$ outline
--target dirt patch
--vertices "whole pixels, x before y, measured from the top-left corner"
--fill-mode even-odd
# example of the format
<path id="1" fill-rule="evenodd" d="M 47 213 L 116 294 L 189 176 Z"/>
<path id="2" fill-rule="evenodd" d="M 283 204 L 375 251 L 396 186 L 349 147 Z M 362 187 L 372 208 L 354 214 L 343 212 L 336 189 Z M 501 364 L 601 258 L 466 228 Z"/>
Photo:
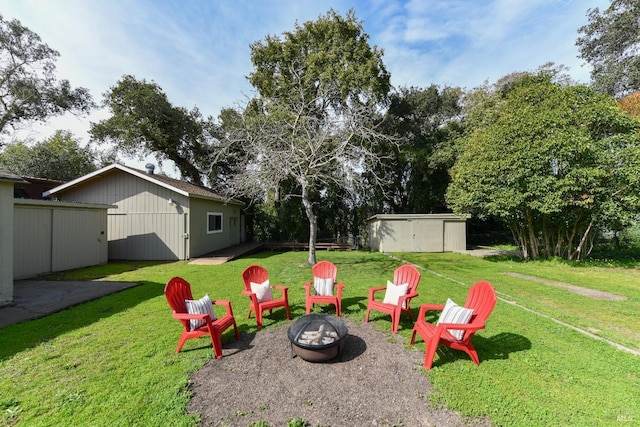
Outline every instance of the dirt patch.
<path id="1" fill-rule="evenodd" d="M 503 273 L 509 276 L 544 284 L 550 286 L 566 290 L 573 293 L 594 299 L 600 300 L 617 301 L 624 301 L 628 299 L 627 297 L 606 292 L 577 286 L 564 283 L 521 274 L 510 272 Z"/>
<path id="2" fill-rule="evenodd" d="M 356 324 L 348 319 L 344 319 L 349 329 L 342 358 L 322 363 L 310 363 L 298 357 L 293 357 L 287 331 L 289 324 L 264 329 L 255 334 L 242 334 L 241 339 L 224 345 L 224 359 L 212 360 L 202 369 L 193 375 L 191 389 L 193 393 L 188 412 L 202 415 L 202 426 L 246 426 L 262 420 L 272 427 L 286 426 L 289 419 L 303 419 L 313 426 L 434 426 L 490 426 L 489 419 L 468 419 L 453 411 L 433 407 L 428 398 L 434 391 L 422 369 L 424 345 L 421 341 L 415 348 L 407 349 L 401 337 L 375 330 L 372 324 Z"/>

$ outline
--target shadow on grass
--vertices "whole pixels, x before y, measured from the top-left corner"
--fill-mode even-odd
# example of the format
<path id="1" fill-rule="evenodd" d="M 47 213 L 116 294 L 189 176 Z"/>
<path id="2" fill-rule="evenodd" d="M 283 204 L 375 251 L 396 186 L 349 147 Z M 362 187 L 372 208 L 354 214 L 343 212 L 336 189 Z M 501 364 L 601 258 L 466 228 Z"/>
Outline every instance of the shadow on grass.
<path id="1" fill-rule="evenodd" d="M 133 271 L 143 268 L 158 265 L 172 263 L 176 261 L 119 261 L 109 261 L 109 263 L 86 267 L 65 271 L 40 275 L 29 280 L 44 281 L 42 280 L 59 281 L 89 281 L 103 279 L 110 276 Z"/>
<path id="2" fill-rule="evenodd" d="M 488 261 L 497 263 L 510 261 L 512 262 L 523 263 L 527 262 L 522 257 L 514 255 L 508 255 L 504 254 L 506 255 L 491 255 L 485 256 L 482 258 Z"/>
<path id="3" fill-rule="evenodd" d="M 240 338 L 236 340 L 233 328 L 231 327 L 222 334 L 222 343 L 223 355 L 224 357 L 231 356 L 240 352 L 252 349 L 254 346 L 253 342 L 257 332 L 246 332 L 249 328 L 245 325 L 238 325 Z M 183 347 L 180 353 L 187 353 L 197 351 L 204 349 L 210 349 L 213 351 L 210 337 L 207 335 L 197 339 L 188 341 L 197 342 L 196 346 L 192 344 L 187 348 Z"/>
<path id="4" fill-rule="evenodd" d="M 101 297 L 98 299 L 86 302 L 47 316 L 0 328 L 0 362 L 20 352 L 37 346 L 73 330 L 85 327 L 100 320 L 128 310 L 145 301 L 163 295 L 164 283 L 148 282 L 141 282 L 140 285 Z"/>
<path id="5" fill-rule="evenodd" d="M 478 354 L 480 362 L 488 360 L 504 360 L 509 359 L 510 354 L 531 349 L 531 341 L 527 338 L 521 335 L 505 332 L 486 338 L 480 335 L 474 335 L 472 340 Z M 439 366 L 469 357 L 462 351 L 453 350 L 440 344 L 437 350 L 438 359 L 434 361 L 433 367 Z"/>

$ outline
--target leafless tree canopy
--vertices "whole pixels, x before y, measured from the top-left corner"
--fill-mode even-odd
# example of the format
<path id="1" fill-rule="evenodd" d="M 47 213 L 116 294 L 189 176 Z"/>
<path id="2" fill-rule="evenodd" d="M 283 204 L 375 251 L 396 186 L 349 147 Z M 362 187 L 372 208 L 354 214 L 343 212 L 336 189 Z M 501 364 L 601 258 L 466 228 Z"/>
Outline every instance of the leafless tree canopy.
<path id="1" fill-rule="evenodd" d="M 263 201 L 270 190 L 282 198 L 300 197 L 310 222 L 310 242 L 315 243 L 316 223 L 310 196 L 312 190 L 319 191 L 329 187 L 345 189 L 353 194 L 358 192 L 362 173 L 369 170 L 368 185 L 384 183 L 385 162 L 389 160 L 375 148 L 382 142 L 393 143 L 393 139 L 377 130 L 375 121 L 378 116 L 371 106 L 360 104 L 343 107 L 339 112 L 331 108 L 325 109 L 323 114 L 315 114 L 316 109 L 290 100 L 285 104 L 259 104 L 254 100 L 243 112 L 242 127 L 227 135 L 234 140 L 232 144 L 241 144 L 245 154 L 238 172 L 229 182 L 230 197 L 244 196 Z M 297 185 L 298 193 L 279 194 L 280 186 L 286 180 L 293 180 Z"/>

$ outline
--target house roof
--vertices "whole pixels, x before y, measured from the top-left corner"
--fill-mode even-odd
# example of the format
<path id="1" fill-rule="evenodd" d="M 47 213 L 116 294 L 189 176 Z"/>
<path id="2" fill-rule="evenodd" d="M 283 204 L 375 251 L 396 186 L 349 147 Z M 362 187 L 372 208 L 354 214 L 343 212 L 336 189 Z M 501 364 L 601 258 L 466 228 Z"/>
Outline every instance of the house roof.
<path id="1" fill-rule="evenodd" d="M 233 199 L 229 199 L 216 193 L 205 187 L 196 185 L 162 175 L 158 175 L 134 168 L 118 164 L 113 164 L 61 185 L 43 193 L 43 197 L 49 197 L 73 187 L 81 185 L 95 178 L 109 174 L 119 170 L 173 191 L 188 197 L 192 197 L 217 201 L 244 206 L 243 202 Z"/>
<path id="2" fill-rule="evenodd" d="M 45 178 L 39 178 L 24 176 L 22 176 L 23 182 L 16 182 L 14 186 L 14 198 L 33 199 L 43 199 L 43 193 L 51 189 L 64 183 L 64 181 L 47 179 Z"/>
<path id="3" fill-rule="evenodd" d="M 0 181 L 10 181 L 15 182 L 24 183 L 27 181 L 24 181 L 21 177 L 14 174 L 8 170 L 0 167 Z"/>

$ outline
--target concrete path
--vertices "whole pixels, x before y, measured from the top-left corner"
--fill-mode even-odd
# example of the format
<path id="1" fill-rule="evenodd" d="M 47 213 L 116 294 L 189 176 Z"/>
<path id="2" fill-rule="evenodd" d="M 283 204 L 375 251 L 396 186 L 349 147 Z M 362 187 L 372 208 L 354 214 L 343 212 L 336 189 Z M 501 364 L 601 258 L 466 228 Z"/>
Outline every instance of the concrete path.
<path id="1" fill-rule="evenodd" d="M 139 285 L 138 283 L 124 282 L 80 281 L 47 281 L 21 280 L 14 282 L 14 303 L 10 305 L 0 307 L 0 328 L 9 325 L 42 317 L 91 300 L 97 299 L 103 296 Z"/>
<path id="2" fill-rule="evenodd" d="M 264 246 L 260 243 L 244 243 L 241 244 L 222 249 L 199 257 L 195 257 L 190 260 L 188 264 L 205 265 L 218 265 L 257 251 Z"/>

